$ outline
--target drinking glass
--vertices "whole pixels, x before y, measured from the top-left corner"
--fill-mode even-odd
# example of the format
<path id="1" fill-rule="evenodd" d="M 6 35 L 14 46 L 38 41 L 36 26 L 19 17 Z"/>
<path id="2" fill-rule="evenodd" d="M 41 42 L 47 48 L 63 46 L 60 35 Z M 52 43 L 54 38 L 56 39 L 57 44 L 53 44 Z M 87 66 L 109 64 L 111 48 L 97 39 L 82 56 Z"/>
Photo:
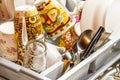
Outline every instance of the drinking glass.
<path id="1" fill-rule="evenodd" d="M 25 49 L 24 62 L 24 67 L 30 68 L 31 69 L 37 72 L 41 72 L 46 69 L 46 53 L 47 55 L 46 49 L 47 51 L 46 44 L 45 43 L 39 40 L 32 40 L 28 42 Z"/>

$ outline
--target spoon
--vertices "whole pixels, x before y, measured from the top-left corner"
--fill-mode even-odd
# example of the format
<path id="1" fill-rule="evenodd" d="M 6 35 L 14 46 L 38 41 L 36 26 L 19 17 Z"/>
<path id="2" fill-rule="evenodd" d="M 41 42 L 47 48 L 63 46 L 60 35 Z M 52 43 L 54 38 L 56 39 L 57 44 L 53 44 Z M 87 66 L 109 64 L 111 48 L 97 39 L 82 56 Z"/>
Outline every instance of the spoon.
<path id="1" fill-rule="evenodd" d="M 94 32 L 92 30 L 88 29 L 89 30 L 84 30 L 86 31 L 82 32 L 77 42 L 73 47 L 73 50 L 72 50 L 75 54 L 79 49 L 79 51 L 83 51 L 88 45 L 93 36 Z"/>
<path id="2" fill-rule="evenodd" d="M 70 70 L 74 65 L 73 56 L 73 54 L 68 51 L 63 47 L 58 47 L 57 49 L 61 55 L 63 59 L 64 63 L 63 74 L 64 74 Z"/>
<path id="3" fill-rule="evenodd" d="M 80 57 L 83 55 L 81 53 L 85 52 L 84 51 L 88 46 L 94 35 L 94 31 L 89 29 L 87 30 L 86 30 L 83 32 L 82 33 L 79 38 L 79 39 L 75 44 L 73 47 L 72 52 L 70 53 L 65 53 L 65 49 L 63 48 L 58 48 L 58 50 L 61 54 L 63 58 L 63 61 L 65 59 L 69 60 L 68 61 L 71 61 L 72 60 L 74 64 L 74 66 L 78 64 L 80 61 Z M 103 39 L 103 37 L 101 42 L 102 43 L 97 46 L 99 46 L 106 40 L 108 40 L 106 39 L 110 36 L 105 36 L 107 37 Z M 68 62 L 68 66 L 69 65 L 71 64 Z M 67 67 L 67 63 L 66 66 L 63 67 Z M 105 33 L 104 35 L 106 35 Z"/>
<path id="4" fill-rule="evenodd" d="M 101 25 L 100 27 L 92 39 L 87 47 L 83 53 L 81 60 L 82 59 L 83 60 L 91 54 L 91 53 L 94 49 L 101 36 L 105 30 Z"/>
<path id="5" fill-rule="evenodd" d="M 78 40 L 73 47 L 72 52 L 74 55 L 74 56 L 73 60 L 76 65 L 80 62 L 80 58 L 81 54 L 80 53 L 85 50 L 86 47 L 87 49 L 88 44 L 89 46 L 90 41 L 92 38 L 94 34 L 93 30 L 89 29 L 87 30 L 86 30 L 83 32 L 81 34 Z"/>
<path id="6" fill-rule="evenodd" d="M 100 27 L 92 39 L 87 47 L 83 53 L 82 57 L 81 58 L 80 56 L 81 60 L 83 60 L 89 56 L 90 54 L 94 52 L 95 47 L 103 33 L 105 31 L 104 27 L 100 26 Z M 96 60 L 94 60 L 90 65 L 88 73 L 95 72 L 96 68 L 95 69 L 95 64 Z"/>
<path id="7" fill-rule="evenodd" d="M 85 32 L 82 32 L 78 40 L 73 47 L 72 52 L 73 53 L 75 57 L 74 56 L 74 60 L 76 60 L 76 64 L 78 64 L 80 61 L 79 56 L 82 56 L 83 52 L 88 46 L 94 35 L 94 31 L 90 29 L 87 30 L 83 31 Z M 111 33 L 107 32 L 104 32 L 100 38 L 99 39 L 99 40 L 94 48 L 94 52 L 95 51 L 103 45 L 106 43 L 104 42 L 107 42 Z M 78 59 L 76 59 L 76 58 L 77 58 Z"/>

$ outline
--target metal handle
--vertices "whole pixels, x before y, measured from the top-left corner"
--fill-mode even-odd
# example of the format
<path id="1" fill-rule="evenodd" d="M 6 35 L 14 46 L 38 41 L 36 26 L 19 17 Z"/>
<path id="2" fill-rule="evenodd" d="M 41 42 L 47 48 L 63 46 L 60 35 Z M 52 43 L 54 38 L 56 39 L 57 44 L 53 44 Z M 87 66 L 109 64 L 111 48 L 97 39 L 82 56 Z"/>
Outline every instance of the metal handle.
<path id="1" fill-rule="evenodd" d="M 94 48 L 101 36 L 105 29 L 101 26 L 100 27 L 98 30 L 95 35 L 90 42 L 88 46 L 83 53 L 83 55 L 81 59 L 84 60 L 87 56 L 91 54 L 91 53 L 94 49 Z"/>

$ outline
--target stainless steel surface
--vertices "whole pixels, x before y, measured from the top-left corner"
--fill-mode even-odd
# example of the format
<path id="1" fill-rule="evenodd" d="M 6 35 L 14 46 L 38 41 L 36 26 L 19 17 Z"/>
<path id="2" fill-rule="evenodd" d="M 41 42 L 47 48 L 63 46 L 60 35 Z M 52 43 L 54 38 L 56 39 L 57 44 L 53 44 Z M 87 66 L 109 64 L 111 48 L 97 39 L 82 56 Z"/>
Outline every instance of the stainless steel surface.
<path id="1" fill-rule="evenodd" d="M 82 57 L 80 58 L 83 60 L 87 57 L 93 52 L 96 45 L 104 31 L 104 28 L 102 27 L 100 27 L 94 36 L 85 50 Z M 88 73 L 89 72 L 95 72 L 96 69 L 95 64 L 96 61 L 93 61 L 90 65 Z"/>
<path id="2" fill-rule="evenodd" d="M 92 38 L 94 34 L 95 33 L 91 30 L 87 30 L 85 31 L 81 34 L 79 39 L 77 43 L 77 47 L 79 51 L 83 51 L 88 45 Z M 74 49 L 74 48 L 73 47 L 73 49 Z M 76 49 L 75 48 L 75 50 L 76 50 Z"/>
<path id="3" fill-rule="evenodd" d="M 64 63 L 63 73 L 61 74 L 64 74 L 70 70 L 74 65 L 74 60 L 73 62 L 74 55 L 69 52 L 70 51 L 64 50 L 66 49 L 62 47 L 58 47 L 58 51 L 60 52 L 63 59 Z M 72 61 L 72 65 L 71 63 Z"/>
<path id="4" fill-rule="evenodd" d="M 80 62 L 80 58 L 81 54 L 89 44 L 91 39 L 92 39 L 92 38 L 94 34 L 95 33 L 91 30 L 90 29 L 86 30 L 83 32 L 81 34 L 78 41 L 77 40 L 77 44 L 76 42 L 75 45 L 73 47 L 72 53 L 76 56 L 74 57 L 75 59 L 74 60 L 76 65 Z"/>

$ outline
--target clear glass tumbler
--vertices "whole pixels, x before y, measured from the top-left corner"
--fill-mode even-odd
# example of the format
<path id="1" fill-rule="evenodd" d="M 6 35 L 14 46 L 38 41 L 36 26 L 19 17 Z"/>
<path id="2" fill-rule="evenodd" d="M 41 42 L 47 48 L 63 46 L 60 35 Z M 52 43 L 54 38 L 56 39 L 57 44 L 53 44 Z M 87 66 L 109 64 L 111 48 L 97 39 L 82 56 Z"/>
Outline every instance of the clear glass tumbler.
<path id="1" fill-rule="evenodd" d="M 25 49 L 24 60 L 24 67 L 29 68 L 37 72 L 41 72 L 46 69 L 46 60 L 47 48 L 45 43 L 39 40 L 32 40 L 28 42 Z"/>

